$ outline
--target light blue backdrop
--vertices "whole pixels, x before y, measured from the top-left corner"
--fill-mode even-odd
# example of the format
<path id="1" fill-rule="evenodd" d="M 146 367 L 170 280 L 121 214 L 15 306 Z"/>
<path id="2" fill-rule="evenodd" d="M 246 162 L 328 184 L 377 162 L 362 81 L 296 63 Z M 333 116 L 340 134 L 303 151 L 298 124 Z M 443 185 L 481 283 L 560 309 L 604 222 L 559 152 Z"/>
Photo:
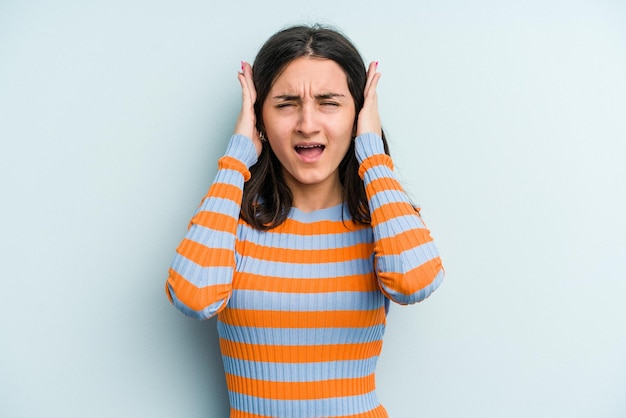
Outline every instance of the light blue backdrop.
<path id="1" fill-rule="evenodd" d="M 227 401 L 214 321 L 199 323 L 186 319 L 167 303 L 163 288 L 169 262 L 192 213 L 210 183 L 235 122 L 240 98 L 236 74 L 241 59 L 251 61 L 264 39 L 286 24 L 324 22 L 341 27 L 359 46 L 366 60 L 381 61 L 380 106 L 398 173 L 422 211 L 441 249 L 448 279 L 427 303 L 405 308 L 393 306 L 377 379 L 380 397 L 393 417 L 620 417 L 626 415 L 626 218 L 626 3 L 617 0 L 469 1 L 274 1 L 155 1 L 151 0 L 53 1 L 4 0 L 0 4 L 0 212 L 1 287 L 0 320 L 0 417 L 226 417 Z"/>

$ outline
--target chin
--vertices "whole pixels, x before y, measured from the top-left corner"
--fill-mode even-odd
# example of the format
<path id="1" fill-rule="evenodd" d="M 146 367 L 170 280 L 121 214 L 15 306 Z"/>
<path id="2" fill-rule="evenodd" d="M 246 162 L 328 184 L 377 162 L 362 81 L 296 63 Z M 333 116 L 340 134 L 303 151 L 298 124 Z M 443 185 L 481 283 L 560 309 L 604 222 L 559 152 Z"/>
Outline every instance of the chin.
<path id="1" fill-rule="evenodd" d="M 298 184 L 301 184 L 307 186 L 312 186 L 323 183 L 325 179 L 307 178 L 297 178 L 295 179 Z"/>
<path id="2" fill-rule="evenodd" d="M 299 184 L 305 185 L 307 186 L 311 186 L 324 183 L 328 181 L 330 176 L 317 175 L 313 174 L 307 175 L 292 176 L 293 180 Z"/>

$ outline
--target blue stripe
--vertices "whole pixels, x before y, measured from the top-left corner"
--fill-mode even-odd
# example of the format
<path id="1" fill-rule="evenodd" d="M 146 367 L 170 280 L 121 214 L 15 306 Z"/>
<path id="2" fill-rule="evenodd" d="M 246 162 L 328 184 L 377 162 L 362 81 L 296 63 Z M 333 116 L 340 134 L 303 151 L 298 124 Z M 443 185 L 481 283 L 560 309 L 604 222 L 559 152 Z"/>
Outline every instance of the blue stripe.
<path id="1" fill-rule="evenodd" d="M 362 163 L 367 157 L 378 154 L 384 154 L 384 147 L 382 139 L 379 135 L 372 133 L 367 133 L 359 136 L 355 138 L 355 150 L 359 163 Z"/>
<path id="2" fill-rule="evenodd" d="M 219 311 L 221 307 L 226 301 L 222 300 L 218 301 L 201 310 L 194 310 L 190 308 L 186 305 L 178 298 L 170 285 L 168 285 L 173 304 L 176 308 L 186 315 L 192 318 L 200 320 L 204 320 L 212 317 Z"/>
<path id="3" fill-rule="evenodd" d="M 334 311 L 356 311 L 373 310 L 384 306 L 384 296 L 381 291 L 359 292 L 334 292 L 305 294 L 301 293 L 289 293 L 234 289 L 229 304 L 230 309 L 240 309 L 303 312 L 317 311 L 321 312 Z"/>
<path id="4" fill-rule="evenodd" d="M 243 187 L 244 181 L 242 174 L 235 170 L 223 169 L 218 172 L 214 181 L 214 185 L 220 183 L 232 185 L 241 188 Z M 224 199 L 218 196 L 211 196 L 209 197 L 205 196 L 194 212 L 194 216 L 198 214 L 198 212 L 205 210 L 215 204 L 216 201 L 228 200 L 229 199 Z M 229 211 L 228 214 L 235 214 L 238 219 L 238 216 L 240 207 L 237 205 L 237 211 L 233 212 Z"/>
<path id="5" fill-rule="evenodd" d="M 373 272 L 373 264 L 371 258 L 363 259 L 355 259 L 343 262 L 331 263 L 307 264 L 281 262 L 261 260 L 243 256 L 241 265 L 238 266 L 238 271 L 245 273 L 249 273 L 274 277 L 286 277 L 295 279 L 304 278 L 310 279 L 321 278 L 327 278 L 341 276 L 368 274 Z"/>
<path id="6" fill-rule="evenodd" d="M 233 217 L 234 219 L 238 219 L 239 217 L 240 208 L 239 204 L 229 199 L 222 198 L 218 197 L 212 197 L 206 199 L 196 212 L 196 214 L 202 211 L 212 212 Z"/>
<path id="7" fill-rule="evenodd" d="M 409 203 L 409 200 L 405 193 L 401 191 L 391 189 L 393 190 L 383 190 L 378 192 L 371 197 L 369 201 L 370 207 L 370 211 L 377 209 L 381 206 L 388 203 L 398 203 L 400 202 Z"/>
<path id="8" fill-rule="evenodd" d="M 243 174 L 236 170 L 226 168 L 219 170 L 214 181 L 214 184 L 218 184 L 220 183 L 233 185 L 241 188 L 244 183 L 244 179 Z"/>
<path id="9" fill-rule="evenodd" d="M 351 218 L 347 205 L 343 204 L 339 204 L 334 206 L 317 210 L 310 212 L 304 212 L 295 207 L 291 207 L 288 217 L 295 221 L 303 223 L 316 223 L 322 221 L 327 221 L 340 222 L 344 220 L 350 220 Z"/>
<path id="10" fill-rule="evenodd" d="M 371 228 L 365 228 L 358 230 L 334 234 L 312 235 L 301 235 L 275 232 L 271 231 L 259 231 L 245 224 L 239 224 L 238 239 L 251 242 L 256 244 L 270 247 L 287 248 L 295 248 L 305 250 L 332 249 L 337 249 L 364 243 L 373 243 L 373 236 Z"/>
<path id="11" fill-rule="evenodd" d="M 399 255 L 393 255 L 379 256 L 376 258 L 378 271 L 387 272 L 405 273 L 437 257 L 438 253 L 435 245 L 433 241 L 431 241 L 403 252 Z"/>
<path id="12" fill-rule="evenodd" d="M 225 154 L 241 161 L 249 168 L 257 162 L 257 155 L 255 146 L 251 139 L 241 134 L 233 134 L 228 143 L 227 149 Z"/>
<path id="13" fill-rule="evenodd" d="M 381 165 L 376 165 L 371 167 L 365 172 L 364 177 L 364 182 L 367 184 L 372 182 L 373 180 L 385 178 L 389 178 L 395 180 L 393 172 L 388 166 L 384 164 L 379 164 Z"/>
<path id="14" fill-rule="evenodd" d="M 223 360 L 226 373 L 247 378 L 277 382 L 309 382 L 347 378 L 359 378 L 368 376 L 375 372 L 378 356 L 372 357 L 368 359 L 325 362 L 303 363 L 275 363 L 243 360 L 225 356 Z"/>
<path id="15" fill-rule="evenodd" d="M 231 405 L 234 409 L 252 414 L 257 414 L 262 416 L 275 417 L 303 418 L 314 417 L 336 417 L 347 416 L 371 411 L 380 405 L 375 393 L 375 391 L 364 395 L 322 399 L 308 400 L 295 400 L 297 401 L 268 399 L 240 394 L 233 392 L 229 392 L 229 396 Z"/>
<path id="16" fill-rule="evenodd" d="M 222 284 L 228 284 L 232 282 L 233 272 L 233 267 L 203 267 L 177 253 L 172 261 L 171 268 L 195 286 L 199 288 L 205 287 L 209 285 Z"/>
<path id="17" fill-rule="evenodd" d="M 185 238 L 206 246 L 210 243 L 210 248 L 233 249 L 235 238 L 233 233 L 214 230 L 200 225 L 194 225 L 189 231 Z"/>
<path id="18" fill-rule="evenodd" d="M 258 345 L 287 346 L 307 346 L 368 343 L 382 340 L 385 328 L 383 324 L 362 328 L 277 328 L 234 326 L 218 321 L 218 330 L 221 337 L 230 341 L 247 344 Z"/>

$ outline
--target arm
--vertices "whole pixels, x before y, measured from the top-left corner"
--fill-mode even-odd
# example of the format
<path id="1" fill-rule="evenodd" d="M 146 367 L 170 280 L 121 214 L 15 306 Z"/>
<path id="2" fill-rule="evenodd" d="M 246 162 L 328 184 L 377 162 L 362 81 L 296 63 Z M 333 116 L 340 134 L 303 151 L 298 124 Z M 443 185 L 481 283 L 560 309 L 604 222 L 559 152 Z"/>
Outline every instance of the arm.
<path id="1" fill-rule="evenodd" d="M 235 128 L 235 134 L 231 137 L 225 156 L 218 161 L 218 171 L 214 182 L 192 218 L 187 234 L 179 246 L 169 271 L 169 277 L 166 284 L 166 292 L 171 302 L 181 311 L 187 315 L 199 319 L 206 319 L 216 314 L 226 306 L 232 290 L 232 281 L 235 268 L 235 252 L 236 236 L 244 183 L 250 176 L 249 168 L 255 164 L 262 149 L 262 145 L 255 127 L 254 103 L 257 97 L 252 78 L 252 68 L 248 63 L 242 62 L 241 71 L 237 74 L 242 90 L 242 107 Z"/>
<path id="2" fill-rule="evenodd" d="M 381 289 L 390 299 L 398 303 L 405 304 L 420 302 L 430 295 L 443 280 L 444 272 L 438 253 L 428 230 L 423 223 L 418 210 L 414 208 L 394 175 L 391 158 L 385 154 L 381 137 L 382 131 L 377 102 L 377 85 L 381 75 L 377 72 L 378 62 L 369 65 L 364 93 L 365 100 L 357 121 L 357 137 L 355 141 L 355 151 L 360 165 L 359 174 L 364 181 L 371 215 L 374 238 L 375 267 Z"/>
<path id="3" fill-rule="evenodd" d="M 198 319 L 210 318 L 224 308 L 231 294 L 233 273 L 235 269 L 235 249 L 236 235 L 244 183 L 250 176 L 249 169 L 257 160 L 256 152 L 252 141 L 243 135 L 232 135 L 226 153 L 218 162 L 218 173 L 208 192 L 195 212 L 186 235 L 178 247 L 170 268 L 166 288 L 168 297 L 175 307 L 188 316 Z"/>
<path id="4" fill-rule="evenodd" d="M 443 279 L 444 272 L 439 255 L 429 231 L 423 223 L 418 210 L 414 208 L 394 175 L 391 158 L 385 154 L 381 137 L 377 134 L 367 133 L 356 138 L 355 148 L 360 167 L 359 174 L 364 181 L 370 209 L 374 239 L 375 266 L 381 289 L 391 300 L 401 304 L 409 304 L 419 302 L 428 297 L 439 285 Z"/>

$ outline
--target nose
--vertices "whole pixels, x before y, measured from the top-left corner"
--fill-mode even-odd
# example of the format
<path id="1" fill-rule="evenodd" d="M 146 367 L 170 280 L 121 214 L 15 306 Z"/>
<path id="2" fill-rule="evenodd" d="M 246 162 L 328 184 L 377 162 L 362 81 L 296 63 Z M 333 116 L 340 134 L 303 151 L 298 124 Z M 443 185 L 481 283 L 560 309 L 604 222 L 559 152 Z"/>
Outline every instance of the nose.
<path id="1" fill-rule="evenodd" d="M 319 126 L 317 118 L 317 113 L 314 105 L 308 103 L 301 106 L 296 131 L 301 135 L 305 137 L 311 137 L 315 135 L 319 130 Z"/>

